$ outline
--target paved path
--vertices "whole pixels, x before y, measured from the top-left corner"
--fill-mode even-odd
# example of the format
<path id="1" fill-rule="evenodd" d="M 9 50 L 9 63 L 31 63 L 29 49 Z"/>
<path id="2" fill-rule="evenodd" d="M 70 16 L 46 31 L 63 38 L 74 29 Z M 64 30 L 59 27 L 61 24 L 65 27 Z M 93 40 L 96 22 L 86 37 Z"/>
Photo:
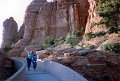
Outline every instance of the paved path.
<path id="1" fill-rule="evenodd" d="M 59 81 L 57 78 L 52 75 L 49 74 L 45 72 L 41 71 L 37 69 L 34 71 L 32 68 L 29 72 L 26 68 L 27 72 L 27 75 L 26 73 L 27 77 L 26 81 Z"/>

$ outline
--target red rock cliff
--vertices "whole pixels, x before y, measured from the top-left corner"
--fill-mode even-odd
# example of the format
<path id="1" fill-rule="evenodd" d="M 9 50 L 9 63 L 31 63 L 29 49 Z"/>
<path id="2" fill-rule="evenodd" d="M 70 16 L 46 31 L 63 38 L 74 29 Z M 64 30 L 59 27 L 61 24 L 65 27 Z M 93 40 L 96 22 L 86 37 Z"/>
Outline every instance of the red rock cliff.
<path id="1" fill-rule="evenodd" d="M 55 39 L 65 35 L 70 32 L 73 31 L 79 30 L 81 27 L 85 27 L 87 22 L 88 14 L 89 4 L 88 0 L 72 0 L 74 1 L 68 0 L 60 0 L 52 2 L 47 2 L 44 0 L 33 0 L 29 6 L 28 7 L 26 11 L 25 20 L 25 29 L 23 39 L 22 39 L 16 44 L 14 49 L 10 52 L 12 53 L 16 53 L 16 49 L 18 53 L 21 53 L 24 49 L 26 46 L 26 49 L 30 51 L 31 50 L 39 50 L 42 45 L 43 40 L 47 37 L 51 37 Z M 84 31 L 83 32 L 84 34 Z"/>

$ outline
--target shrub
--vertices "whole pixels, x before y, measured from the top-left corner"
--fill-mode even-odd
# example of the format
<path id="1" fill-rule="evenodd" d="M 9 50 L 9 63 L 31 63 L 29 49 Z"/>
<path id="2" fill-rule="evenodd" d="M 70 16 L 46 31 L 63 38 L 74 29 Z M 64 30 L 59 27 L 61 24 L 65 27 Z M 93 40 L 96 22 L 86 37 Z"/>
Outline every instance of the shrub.
<path id="1" fill-rule="evenodd" d="M 110 27 L 108 30 L 109 34 L 113 33 L 117 33 L 118 31 L 117 27 Z"/>
<path id="2" fill-rule="evenodd" d="M 90 33 L 85 34 L 86 39 L 89 40 L 92 38 L 95 38 L 95 34 L 92 32 L 88 32 Z"/>
<path id="3" fill-rule="evenodd" d="M 113 42 L 109 44 L 107 44 L 106 49 L 106 50 L 111 51 L 117 53 L 119 53 L 120 51 L 120 43 L 117 43 Z"/>
<path id="4" fill-rule="evenodd" d="M 105 19 L 104 17 L 102 21 L 103 23 L 104 24 L 108 25 L 109 24 L 111 20 L 109 18 L 105 17 Z"/>
<path id="5" fill-rule="evenodd" d="M 99 14 L 98 12 L 99 16 L 103 17 L 107 17 L 109 15 L 107 13 L 103 12 L 99 12 Z"/>
<path id="6" fill-rule="evenodd" d="M 95 45 L 88 45 L 87 48 L 90 49 L 95 49 Z"/>
<path id="7" fill-rule="evenodd" d="M 11 46 L 7 46 L 2 49 L 6 52 L 7 52 L 13 49 L 12 48 Z"/>
<path id="8" fill-rule="evenodd" d="M 100 37 L 105 35 L 107 33 L 104 31 L 98 31 L 100 32 L 96 32 L 95 35 L 96 36 Z"/>
<path id="9" fill-rule="evenodd" d="M 113 12 L 115 12 L 119 11 L 119 9 L 118 5 L 120 5 L 119 0 L 99 0 L 97 4 L 98 9 L 100 14 L 99 15 L 103 17 L 111 15 L 113 15 Z M 119 13 L 114 13 L 117 14 Z"/>
<path id="10" fill-rule="evenodd" d="M 120 13 L 119 14 L 120 10 L 119 8 L 120 4 L 120 1 L 118 0 L 98 0 L 97 5 L 99 16 L 103 17 L 104 18 L 103 22 L 105 22 L 103 23 L 109 25 L 107 24 L 111 21 L 113 25 L 117 26 L 119 24 L 115 23 L 118 21 Z M 109 20 L 110 19 L 112 20 Z"/>
<path id="11" fill-rule="evenodd" d="M 73 31 L 73 35 L 77 36 L 78 37 L 82 34 L 78 31 L 74 32 Z"/>
<path id="12" fill-rule="evenodd" d="M 82 27 L 77 31 L 72 32 L 72 34 L 78 37 L 81 35 L 83 35 L 85 30 L 85 27 Z"/>
<path id="13" fill-rule="evenodd" d="M 118 35 L 120 38 L 120 31 L 118 31 Z"/>
<path id="14" fill-rule="evenodd" d="M 10 52 L 8 51 L 12 50 L 13 46 L 14 48 L 14 43 L 10 43 L 3 48 L 3 50 L 6 52 Z"/>
<path id="15" fill-rule="evenodd" d="M 73 46 L 72 47 L 76 46 L 79 42 L 78 38 L 74 35 L 68 34 L 66 37 L 66 38 L 65 42 L 68 43 L 69 43 Z"/>
<path id="16" fill-rule="evenodd" d="M 66 38 L 65 36 L 60 38 L 56 40 L 55 39 L 55 44 L 56 46 L 64 43 Z"/>
<path id="17" fill-rule="evenodd" d="M 55 44 L 54 39 L 53 39 L 49 37 L 47 37 L 44 41 L 43 43 L 44 47 L 48 47 Z"/>

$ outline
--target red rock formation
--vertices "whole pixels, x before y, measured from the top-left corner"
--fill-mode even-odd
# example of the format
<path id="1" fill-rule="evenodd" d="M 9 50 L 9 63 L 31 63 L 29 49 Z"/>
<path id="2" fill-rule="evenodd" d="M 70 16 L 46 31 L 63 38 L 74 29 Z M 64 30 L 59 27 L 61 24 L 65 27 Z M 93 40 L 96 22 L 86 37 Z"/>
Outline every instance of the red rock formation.
<path id="1" fill-rule="evenodd" d="M 16 43 L 17 41 L 17 33 L 18 27 L 16 22 L 13 17 L 9 17 L 11 18 L 5 20 L 3 23 L 3 28 L 4 26 L 3 33 L 3 39 L 2 46 L 0 47 L 4 48 L 9 47 L 7 48 L 11 47 L 12 43 Z"/>
<path id="2" fill-rule="evenodd" d="M 14 50 L 14 51 L 10 51 L 13 53 L 16 50 L 14 49 L 19 48 L 19 52 L 20 54 L 25 47 L 30 51 L 31 50 L 39 50 L 42 45 L 43 42 L 46 37 L 51 37 L 55 39 L 65 35 L 70 32 L 79 30 L 81 27 L 85 27 L 86 25 L 88 14 L 87 9 L 88 11 L 89 5 L 89 4 L 87 0 L 77 0 L 73 1 L 65 0 L 60 0 L 53 2 L 49 2 L 49 3 L 44 0 L 33 0 L 33 1 L 28 7 L 26 11 L 25 20 L 25 29 L 23 39 L 18 42 L 13 50 Z M 21 47 L 21 46 L 22 46 L 22 50 Z M 83 32 L 84 34 L 84 31 Z M 25 42 L 26 41 L 28 42 Z"/>
<path id="3" fill-rule="evenodd" d="M 16 43 L 14 48 L 10 51 L 9 55 L 12 56 L 19 56 L 20 54 L 24 49 L 30 42 L 33 36 L 33 33 L 36 26 L 36 22 L 39 10 L 40 10 L 41 6 L 43 6 L 46 1 L 47 0 L 33 0 L 29 6 L 27 8 L 25 16 L 25 21 L 24 19 L 25 23 L 24 21 L 25 25 L 24 23 L 25 27 L 23 39 L 20 40 Z"/>
<path id="4" fill-rule="evenodd" d="M 96 3 L 97 5 L 97 0 L 88 0 L 90 6 L 88 11 L 89 13 L 89 14 L 86 26 L 85 33 L 92 32 L 105 31 L 107 31 L 107 29 L 105 25 L 103 25 L 103 24 L 98 26 L 98 25 L 95 24 L 100 22 L 102 18 L 98 15 L 97 8 Z"/>

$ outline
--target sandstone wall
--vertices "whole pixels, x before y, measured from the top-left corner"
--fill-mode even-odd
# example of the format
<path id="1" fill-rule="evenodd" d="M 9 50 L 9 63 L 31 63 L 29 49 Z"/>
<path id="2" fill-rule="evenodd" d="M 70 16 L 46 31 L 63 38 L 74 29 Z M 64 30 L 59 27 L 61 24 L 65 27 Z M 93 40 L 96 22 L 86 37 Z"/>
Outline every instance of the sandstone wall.
<path id="1" fill-rule="evenodd" d="M 45 0 L 33 0 L 29 6 L 28 6 L 26 11 L 24 23 L 25 27 L 23 39 L 19 40 L 12 51 L 10 52 L 13 53 L 20 53 L 24 50 L 25 46 L 28 51 L 35 50 L 40 50 L 43 42 L 46 37 L 50 37 L 55 39 L 66 35 L 66 34 L 70 32 L 79 30 L 82 26 L 83 27 L 85 28 L 87 21 L 89 5 L 88 0 L 57 0 L 53 2 L 48 2 Z M 22 53 L 26 53 L 25 51 Z M 83 32 L 84 34 L 84 31 Z"/>
<path id="2" fill-rule="evenodd" d="M 105 31 L 107 31 L 107 29 L 105 25 L 104 24 L 96 25 L 96 23 L 101 23 L 99 22 L 103 19 L 98 15 L 97 9 L 97 5 L 96 7 L 97 1 L 98 0 L 88 0 L 90 6 L 88 12 L 89 14 L 86 26 L 85 33 L 92 32 Z"/>
<path id="3" fill-rule="evenodd" d="M 3 22 L 3 28 L 4 26 L 3 33 L 3 40 L 1 48 L 2 46 L 2 48 L 9 47 L 13 44 L 11 43 L 16 43 L 17 41 L 17 33 L 18 27 L 16 21 L 15 22 L 14 18 L 10 17 L 11 18 L 7 19 Z"/>
<path id="4" fill-rule="evenodd" d="M 20 56 L 20 53 L 22 53 L 25 47 L 29 45 L 32 39 L 34 32 L 34 31 L 36 27 L 36 22 L 38 14 L 38 13 L 41 8 L 46 2 L 46 0 L 33 0 L 27 8 L 25 14 L 24 25 L 25 27 L 24 32 L 23 39 L 20 39 L 15 45 L 13 49 L 9 52 L 9 56 Z"/>

